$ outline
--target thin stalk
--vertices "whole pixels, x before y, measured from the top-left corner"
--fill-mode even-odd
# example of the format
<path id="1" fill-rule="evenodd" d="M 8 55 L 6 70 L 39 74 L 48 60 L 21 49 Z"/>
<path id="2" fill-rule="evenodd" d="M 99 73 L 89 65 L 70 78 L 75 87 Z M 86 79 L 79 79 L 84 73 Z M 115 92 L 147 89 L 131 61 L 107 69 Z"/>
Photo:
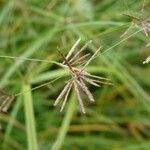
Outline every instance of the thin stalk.
<path id="1" fill-rule="evenodd" d="M 65 116 L 60 129 L 59 133 L 55 142 L 52 146 L 51 150 L 60 150 L 62 146 L 68 130 L 71 120 L 73 116 L 74 111 L 76 106 L 76 103 L 75 92 L 73 92 L 69 102 L 68 108 L 66 112 Z"/>
<path id="2" fill-rule="evenodd" d="M 16 64 L 20 62 L 18 61 L 24 60 L 25 61 L 29 61 L 42 62 L 55 64 L 61 67 L 65 67 L 66 66 L 62 64 L 55 61 L 40 59 L 32 58 L 22 57 L 17 56 L 19 57 L 16 56 L 12 56 L 4 55 L 0 55 L 0 58 L 7 58 L 12 59 L 16 59 Z"/>
<path id="3" fill-rule="evenodd" d="M 141 31 L 143 30 L 141 29 L 137 31 L 125 38 L 121 40 L 112 46 L 107 49 L 103 52 L 100 54 L 104 54 L 116 47 L 121 44 L 125 41 L 127 40 Z"/>

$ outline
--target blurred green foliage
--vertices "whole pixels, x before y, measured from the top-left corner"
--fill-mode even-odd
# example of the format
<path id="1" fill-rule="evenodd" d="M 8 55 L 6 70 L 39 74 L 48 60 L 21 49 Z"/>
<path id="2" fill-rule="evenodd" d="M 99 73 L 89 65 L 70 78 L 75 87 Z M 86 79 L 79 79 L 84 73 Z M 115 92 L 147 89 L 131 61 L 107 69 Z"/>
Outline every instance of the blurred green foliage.
<path id="1" fill-rule="evenodd" d="M 0 56 L 11 56 L 20 57 L 19 59 L 0 58 L 0 88 L 6 90 L 9 94 L 13 94 L 22 92 L 23 94 L 17 96 L 8 113 L 0 113 L 0 120 L 1 125 L 0 134 L 0 149 L 5 150 L 20 150 L 33 149 L 46 150 L 50 149 L 75 150 L 81 149 L 94 150 L 126 150 L 130 149 L 141 150 L 150 150 L 150 71 L 149 64 L 143 65 L 142 63 L 150 53 L 150 47 L 145 47 L 150 39 L 140 32 L 121 43 L 116 45 L 121 39 L 120 37 L 132 21 L 131 19 L 122 14 L 127 13 L 138 16 L 149 16 L 150 1 L 146 0 L 146 4 L 142 15 L 141 10 L 144 0 L 92 0 L 94 1 L 86 0 L 21 0 L 0 0 Z M 91 104 L 84 98 L 87 112 L 86 116 L 81 114 L 78 104 L 73 103 L 72 99 L 76 99 L 73 93 L 68 101 L 68 104 L 63 113 L 59 113 L 59 109 L 52 106 L 54 102 L 63 87 L 65 80 L 69 78 L 64 69 L 52 63 L 32 61 L 26 61 L 20 58 L 22 57 L 62 62 L 61 58 L 55 49 L 59 46 L 65 55 L 74 43 L 80 36 L 82 40 L 81 46 L 90 39 L 94 41 L 89 50 L 92 54 L 101 44 L 103 46 L 103 50 L 89 66 L 87 69 L 94 74 L 110 78 L 115 85 L 111 86 L 106 85 L 98 88 L 89 87 L 95 98 L 96 102 Z M 30 89 L 52 80 L 60 76 L 62 78 L 50 84 L 32 91 Z M 131 34 L 140 29 L 135 28 L 128 33 Z M 24 82 L 28 76 L 29 80 L 27 86 Z M 23 89 L 31 91 L 23 93 Z"/>

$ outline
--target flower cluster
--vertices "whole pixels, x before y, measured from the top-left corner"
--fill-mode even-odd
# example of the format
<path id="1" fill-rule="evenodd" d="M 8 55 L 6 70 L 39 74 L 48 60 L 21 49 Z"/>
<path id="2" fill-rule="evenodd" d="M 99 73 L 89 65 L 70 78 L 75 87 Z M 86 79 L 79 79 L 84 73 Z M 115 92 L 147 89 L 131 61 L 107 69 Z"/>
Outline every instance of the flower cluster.
<path id="1" fill-rule="evenodd" d="M 66 57 L 62 54 L 60 50 L 58 50 L 63 59 L 62 65 L 63 63 L 64 67 L 69 69 L 70 74 L 71 78 L 67 81 L 66 80 L 66 84 L 55 101 L 54 105 L 56 106 L 63 98 L 64 96 L 64 98 L 60 111 L 62 111 L 63 110 L 67 100 L 70 92 L 73 87 L 74 87 L 76 93 L 77 99 L 79 103 L 82 113 L 85 113 L 85 110 L 83 102 L 81 95 L 81 92 L 84 92 L 88 99 L 92 102 L 94 102 L 95 101 L 93 96 L 86 84 L 87 83 L 88 83 L 95 86 L 100 87 L 100 84 L 111 84 L 107 78 L 104 78 L 97 76 L 91 74 L 84 70 L 95 57 L 101 49 L 101 47 L 97 49 L 93 55 L 89 58 L 88 58 L 90 54 L 84 54 L 84 55 L 80 57 L 81 53 L 86 49 L 91 42 L 92 41 L 87 42 L 82 48 L 75 53 L 75 50 L 80 41 L 80 39 L 78 39 L 76 43 L 73 46 Z"/>
<path id="2" fill-rule="evenodd" d="M 127 29 L 121 36 L 122 37 L 128 33 L 130 29 L 131 29 L 135 26 L 133 25 L 137 25 L 141 27 L 143 32 L 144 32 L 147 37 L 148 35 L 148 34 L 150 31 L 150 22 L 146 19 L 141 18 L 133 16 L 128 14 L 124 14 L 124 15 L 129 17 L 134 21 L 132 23 Z"/>

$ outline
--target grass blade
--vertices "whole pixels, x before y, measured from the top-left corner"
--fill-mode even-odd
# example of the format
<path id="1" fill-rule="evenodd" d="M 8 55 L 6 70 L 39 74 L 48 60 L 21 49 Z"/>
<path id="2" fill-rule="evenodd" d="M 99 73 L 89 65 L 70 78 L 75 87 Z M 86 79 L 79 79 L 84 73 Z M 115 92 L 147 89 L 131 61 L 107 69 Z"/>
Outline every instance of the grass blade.
<path id="1" fill-rule="evenodd" d="M 8 15 L 11 11 L 12 7 L 14 3 L 14 1 L 10 0 L 3 9 L 0 14 L 0 28 L 4 23 L 6 21 L 4 21 L 7 17 L 8 19 Z"/>
<path id="2" fill-rule="evenodd" d="M 36 52 L 40 50 L 40 48 L 44 43 L 49 42 L 52 38 L 58 31 L 59 30 L 57 26 L 57 24 L 54 28 L 49 31 L 48 31 L 44 34 L 39 37 L 35 42 L 33 42 L 31 47 L 30 47 L 26 50 L 25 51 L 20 57 L 21 58 L 23 57 L 24 58 L 30 57 L 32 55 Z M 25 60 L 22 60 L 20 59 L 18 62 L 13 64 L 4 75 L 1 79 L 0 84 L 0 86 L 1 88 L 5 86 L 7 83 L 9 79 L 14 73 L 18 68 L 19 66 L 23 64 Z"/>
<path id="3" fill-rule="evenodd" d="M 3 150 L 7 150 L 9 145 L 8 142 L 11 135 L 11 133 L 13 129 L 13 123 L 17 116 L 17 114 L 22 103 L 21 98 L 20 96 L 18 97 L 13 110 L 12 109 L 11 118 L 12 118 L 8 124 L 6 128 L 6 130 L 4 138 L 3 146 Z"/>
<path id="4" fill-rule="evenodd" d="M 28 150 L 36 150 L 38 149 L 37 142 L 36 132 L 35 119 L 34 115 L 33 102 L 31 92 L 24 92 L 24 96 L 23 94 L 24 100 L 25 115 L 26 125 L 27 136 L 28 144 Z M 26 78 L 23 83 L 23 91 L 31 91 L 29 79 L 27 78 Z"/>

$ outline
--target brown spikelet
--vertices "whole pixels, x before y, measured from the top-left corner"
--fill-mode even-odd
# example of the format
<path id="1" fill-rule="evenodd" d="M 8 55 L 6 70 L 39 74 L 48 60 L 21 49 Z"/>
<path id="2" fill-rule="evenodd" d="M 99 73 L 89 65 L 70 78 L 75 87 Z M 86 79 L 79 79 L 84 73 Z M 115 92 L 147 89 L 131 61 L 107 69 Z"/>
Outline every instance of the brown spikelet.
<path id="1" fill-rule="evenodd" d="M 14 100 L 15 96 L 7 94 L 5 91 L 1 90 L 0 91 L 0 111 L 3 112 L 7 112 L 13 100 Z"/>
<path id="2" fill-rule="evenodd" d="M 65 98 L 61 107 L 60 112 L 62 112 L 64 108 L 69 95 L 70 91 L 72 87 L 72 83 L 73 85 L 72 80 L 69 85 L 68 90 L 66 93 Z"/>
<path id="3" fill-rule="evenodd" d="M 95 101 L 92 94 L 91 93 L 88 88 L 84 83 L 82 79 L 81 79 L 78 81 L 77 82 L 81 88 L 85 93 L 91 102 L 94 102 Z"/>
<path id="4" fill-rule="evenodd" d="M 82 99 L 80 95 L 80 94 L 77 84 L 76 80 L 74 80 L 74 85 L 77 97 L 77 98 L 79 102 L 79 103 L 82 113 L 85 113 L 85 110 Z"/>
<path id="5" fill-rule="evenodd" d="M 69 89 L 70 83 L 72 81 L 68 82 L 65 86 L 62 91 L 57 98 L 54 104 L 55 107 L 60 101 L 65 94 L 68 89 Z"/>

